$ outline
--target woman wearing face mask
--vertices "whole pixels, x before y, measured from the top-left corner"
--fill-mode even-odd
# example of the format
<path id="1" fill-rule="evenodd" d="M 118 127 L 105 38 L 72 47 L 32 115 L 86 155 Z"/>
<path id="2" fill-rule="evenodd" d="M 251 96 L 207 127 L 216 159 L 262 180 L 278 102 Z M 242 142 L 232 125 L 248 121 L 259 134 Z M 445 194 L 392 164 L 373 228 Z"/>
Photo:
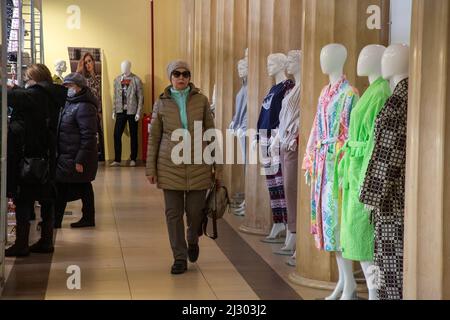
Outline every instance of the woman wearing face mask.
<path id="1" fill-rule="evenodd" d="M 16 239 L 15 244 L 6 250 L 5 255 L 9 257 L 19 257 L 28 256 L 30 252 L 37 253 L 50 253 L 54 251 L 53 240 L 54 208 L 56 197 L 55 181 L 56 157 L 56 135 L 59 112 L 64 105 L 66 97 L 66 89 L 62 86 L 53 84 L 51 73 L 45 65 L 37 64 L 29 67 L 25 74 L 25 89 L 16 87 L 8 91 L 8 105 L 12 111 L 8 129 L 7 174 L 8 172 L 7 187 L 8 197 L 13 198 L 16 206 Z M 45 181 L 37 182 L 24 179 L 20 174 L 26 159 L 43 159 L 48 169 Z M 29 247 L 30 218 L 33 210 L 35 201 L 39 201 L 41 205 L 41 238 L 34 246 Z"/>
<path id="2" fill-rule="evenodd" d="M 102 96 L 101 75 L 96 73 L 95 68 L 95 59 L 91 53 L 88 52 L 83 55 L 78 64 L 76 72 L 82 74 L 86 78 L 87 86 L 91 91 L 98 101 L 97 109 L 98 121 L 97 126 L 98 124 L 99 146 L 98 144 L 99 152 L 99 161 L 104 161 L 104 142 L 103 138 L 102 117 Z"/>
<path id="3" fill-rule="evenodd" d="M 190 69 L 187 63 L 182 61 L 174 61 L 168 65 L 167 74 L 171 84 L 160 97 L 154 106 L 148 146 L 148 154 L 146 174 L 151 184 L 157 184 L 164 192 L 166 219 L 174 261 L 171 271 L 172 274 L 181 274 L 187 271 L 187 260 L 195 264 L 199 256 L 199 232 L 204 217 L 203 213 L 207 191 L 213 185 L 213 167 L 205 163 L 203 156 L 205 143 L 200 151 L 193 146 L 198 144 L 202 145 L 202 141 L 193 142 L 199 134 L 202 138 L 204 132 L 210 129 L 214 129 L 214 122 L 207 97 L 202 94 L 190 81 L 191 77 Z M 179 143 L 171 140 L 172 133 L 180 129 L 185 130 L 186 138 L 191 137 L 191 154 L 190 163 L 176 164 L 172 158 L 173 148 Z M 188 225 L 186 238 L 183 218 L 186 211 Z M 200 128 L 203 131 L 194 133 L 195 122 L 201 123 Z M 220 178 L 221 169 L 218 165 L 216 178 Z M 202 159 L 201 163 L 196 162 L 198 158 Z"/>
<path id="4" fill-rule="evenodd" d="M 92 183 L 95 179 L 98 167 L 97 148 L 97 111 L 98 101 L 87 86 L 85 78 L 80 73 L 73 73 L 64 78 L 64 84 L 68 89 L 66 105 L 61 113 L 57 136 L 58 144 L 56 177 L 58 194 L 55 211 L 55 228 L 61 228 L 64 213 L 67 203 L 81 199 L 83 204 L 82 211 L 83 215 L 80 221 L 71 224 L 71 228 L 95 227 L 95 213 L 94 194 Z"/>

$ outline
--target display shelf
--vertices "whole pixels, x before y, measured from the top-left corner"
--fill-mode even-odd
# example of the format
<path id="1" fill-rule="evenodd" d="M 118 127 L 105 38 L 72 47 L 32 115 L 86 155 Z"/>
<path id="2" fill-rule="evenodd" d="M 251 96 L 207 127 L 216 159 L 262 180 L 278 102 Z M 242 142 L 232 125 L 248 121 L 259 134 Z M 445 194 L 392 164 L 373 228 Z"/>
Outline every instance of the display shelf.
<path id="1" fill-rule="evenodd" d="M 7 210 L 6 187 L 6 137 L 7 119 L 6 96 L 7 70 L 6 66 L 7 44 L 6 38 L 7 28 L 7 20 L 6 18 L 7 14 L 5 1 L 1 1 L 0 4 L 0 82 L 1 86 L 0 89 L 1 93 L 0 98 L 1 109 L 0 116 L 0 130 L 1 136 L 0 143 L 1 159 L 0 164 L 1 168 L 0 175 L 0 249 L 0 296 L 3 289 L 5 280 L 4 250 L 6 242 L 7 221 Z"/>

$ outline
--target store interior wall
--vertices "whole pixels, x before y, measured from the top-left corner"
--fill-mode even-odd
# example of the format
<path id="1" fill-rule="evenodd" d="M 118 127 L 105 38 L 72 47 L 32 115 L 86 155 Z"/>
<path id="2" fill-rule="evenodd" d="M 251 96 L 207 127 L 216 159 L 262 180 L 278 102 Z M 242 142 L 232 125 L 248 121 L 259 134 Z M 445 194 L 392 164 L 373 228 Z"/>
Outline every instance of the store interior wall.
<path id="1" fill-rule="evenodd" d="M 155 19 L 154 23 L 155 57 L 154 61 L 155 75 L 155 98 L 157 99 L 159 96 L 169 84 L 166 69 L 168 63 L 173 60 L 180 59 L 181 57 L 180 38 L 181 18 L 181 2 L 186 0 L 154 0 L 154 5 Z"/>
<path id="2" fill-rule="evenodd" d="M 114 79 L 121 74 L 120 64 L 124 60 L 130 60 L 132 64 L 132 72 L 139 76 L 144 84 L 145 105 L 144 112 L 148 113 L 151 109 L 152 94 L 151 89 L 151 18 L 150 1 L 144 0 L 110 1 L 106 0 L 43 0 L 45 61 L 53 73 L 54 69 L 54 60 L 63 59 L 69 62 L 68 47 L 102 48 L 103 54 L 103 114 L 106 160 L 114 160 L 114 144 L 113 140 L 114 124 L 112 117 L 113 85 Z M 70 15 L 67 10 L 70 5 L 78 5 L 81 10 L 81 29 L 71 30 L 67 26 L 67 20 Z M 128 136 L 123 134 L 123 160 L 129 159 L 130 153 L 130 144 Z M 157 1 L 157 6 L 161 6 L 163 2 L 170 9 L 173 1 L 164 0 L 164 1 Z M 140 160 L 142 147 L 139 147 L 138 159 Z M 163 75 L 159 74 L 155 79 L 161 79 Z M 140 144 L 142 139 L 139 128 Z M 171 16 L 170 21 L 177 21 Z M 170 10 L 166 10 L 167 14 L 170 14 Z"/>

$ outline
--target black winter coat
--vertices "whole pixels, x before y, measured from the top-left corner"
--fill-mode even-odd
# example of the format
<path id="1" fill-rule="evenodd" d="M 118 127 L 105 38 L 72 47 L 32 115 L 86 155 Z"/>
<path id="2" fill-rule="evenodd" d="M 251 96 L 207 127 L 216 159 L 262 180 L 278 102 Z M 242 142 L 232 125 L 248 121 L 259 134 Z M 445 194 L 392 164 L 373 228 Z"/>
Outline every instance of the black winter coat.
<path id="1" fill-rule="evenodd" d="M 58 129 L 58 137 L 57 163 L 56 178 L 57 182 L 66 183 L 86 183 L 95 180 L 98 168 L 97 129 L 97 110 L 98 102 L 88 87 L 84 89 L 74 97 L 68 97 L 65 107 L 61 112 Z M 84 169 L 83 173 L 76 172 L 76 164 L 81 164 Z"/>
<path id="2" fill-rule="evenodd" d="M 16 198 L 40 200 L 55 199 L 56 195 L 54 186 L 56 167 L 56 143 L 57 125 L 60 109 L 64 106 L 67 89 L 63 86 L 46 83 L 40 83 L 27 89 L 17 88 L 8 91 L 8 106 L 11 112 L 11 117 L 8 125 L 7 176 L 7 192 L 9 197 Z M 28 185 L 22 182 L 19 177 L 20 168 L 19 163 L 25 157 L 44 157 L 49 160 L 50 172 L 49 182 L 45 186 Z"/>

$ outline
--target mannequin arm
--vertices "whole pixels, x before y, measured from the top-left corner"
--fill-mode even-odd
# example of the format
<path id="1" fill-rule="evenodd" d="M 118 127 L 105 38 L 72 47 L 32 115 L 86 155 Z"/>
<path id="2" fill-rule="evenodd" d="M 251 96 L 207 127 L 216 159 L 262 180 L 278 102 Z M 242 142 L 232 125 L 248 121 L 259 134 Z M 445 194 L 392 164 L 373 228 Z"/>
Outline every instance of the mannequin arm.
<path id="1" fill-rule="evenodd" d="M 271 138 L 270 150 L 270 154 L 273 156 L 278 154 L 279 153 L 280 145 L 280 136 L 278 132 L 277 135 L 273 138 Z M 278 149 L 278 153 L 277 151 Z"/>
<path id="2" fill-rule="evenodd" d="M 139 121 L 140 117 L 141 117 L 144 103 L 144 98 L 143 85 L 142 81 L 138 78 L 137 79 L 137 90 L 138 106 L 136 114 L 137 117 L 139 117 L 134 120 Z"/>

